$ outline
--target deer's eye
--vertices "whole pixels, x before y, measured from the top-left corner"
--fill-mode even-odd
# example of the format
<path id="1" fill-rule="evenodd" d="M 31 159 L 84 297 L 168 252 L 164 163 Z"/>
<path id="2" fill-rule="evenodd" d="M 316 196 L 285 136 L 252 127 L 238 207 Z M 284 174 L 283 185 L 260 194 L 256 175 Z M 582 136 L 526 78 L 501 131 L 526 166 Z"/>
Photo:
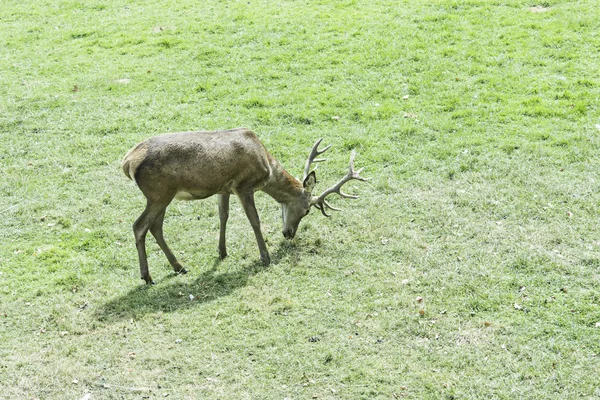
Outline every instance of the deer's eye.
<path id="1" fill-rule="evenodd" d="M 310 209 L 308 209 L 305 214 L 305 216 L 309 214 L 310 213 Z"/>

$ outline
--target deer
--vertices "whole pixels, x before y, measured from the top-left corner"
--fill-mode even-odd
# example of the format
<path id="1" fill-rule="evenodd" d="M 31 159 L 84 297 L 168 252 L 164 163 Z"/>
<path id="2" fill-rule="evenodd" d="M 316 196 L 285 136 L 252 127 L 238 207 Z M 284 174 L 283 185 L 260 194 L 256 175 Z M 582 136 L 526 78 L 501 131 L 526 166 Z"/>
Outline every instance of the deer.
<path id="1" fill-rule="evenodd" d="M 148 284 L 154 284 L 148 268 L 145 240 L 149 230 L 177 275 L 187 273 L 165 241 L 163 235 L 163 223 L 166 210 L 173 199 L 188 200 L 200 200 L 217 194 L 220 227 L 218 247 L 219 259 L 227 257 L 226 242 L 226 226 L 229 215 L 229 201 L 232 194 L 237 196 L 254 232 L 262 262 L 266 265 L 270 265 L 270 256 L 261 231 L 260 220 L 255 205 L 254 192 L 261 190 L 281 204 L 284 239 L 293 239 L 300 223 L 313 206 L 321 211 L 324 216 L 329 217 L 327 210 L 342 211 L 325 200 L 329 195 L 336 194 L 344 198 L 355 199 L 359 196 L 345 194 L 340 188 L 350 180 L 368 181 L 359 175 L 363 168 L 355 172 L 354 165 L 355 151 L 351 153 L 348 173 L 334 185 L 316 197 L 312 194 L 317 181 L 315 172 L 310 166 L 327 160 L 318 157 L 329 149 L 331 145 L 319 150 L 322 138 L 315 142 L 305 163 L 303 177 L 301 181 L 289 174 L 278 161 L 269 153 L 256 135 L 250 130 L 243 127 L 229 130 L 181 132 L 162 134 L 140 142 L 128 151 L 122 161 L 122 168 L 126 176 L 134 182 L 146 198 L 146 208 L 133 224 L 133 229 L 138 256 L 141 278 Z"/>

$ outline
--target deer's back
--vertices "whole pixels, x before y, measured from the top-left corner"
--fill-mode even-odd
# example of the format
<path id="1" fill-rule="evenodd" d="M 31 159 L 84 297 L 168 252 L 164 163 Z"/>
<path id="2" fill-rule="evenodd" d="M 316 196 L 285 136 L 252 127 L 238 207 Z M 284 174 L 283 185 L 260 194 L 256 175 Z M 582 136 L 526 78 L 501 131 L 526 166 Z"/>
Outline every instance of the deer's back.
<path id="1" fill-rule="evenodd" d="M 125 174 L 134 180 L 147 197 L 171 197 L 177 193 L 180 197 L 189 199 L 204 198 L 217 193 L 229 193 L 251 188 L 255 190 L 265 185 L 269 178 L 271 157 L 254 133 L 249 130 L 241 128 L 227 131 L 205 132 L 187 132 L 164 134 L 143 141 L 128 152 L 122 163 Z"/>

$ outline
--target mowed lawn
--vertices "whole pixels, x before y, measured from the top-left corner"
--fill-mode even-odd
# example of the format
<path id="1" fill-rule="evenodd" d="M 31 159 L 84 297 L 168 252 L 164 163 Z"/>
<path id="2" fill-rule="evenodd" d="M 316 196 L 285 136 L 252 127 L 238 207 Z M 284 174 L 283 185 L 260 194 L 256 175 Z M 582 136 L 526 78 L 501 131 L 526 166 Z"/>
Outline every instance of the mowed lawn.
<path id="1" fill-rule="evenodd" d="M 555 399 L 600 397 L 600 153 L 600 9 L 596 1 L 439 0 L 125 1 L 3 0 L 0 12 L 0 399 Z M 319 193 L 346 174 L 350 152 L 356 150 L 356 165 L 370 181 L 348 183 L 344 191 L 360 195 L 359 200 L 332 198 L 331 204 L 344 209 L 327 218 L 315 210 L 304 219 L 294 240 L 283 239 L 280 206 L 263 192 L 255 198 L 273 263 L 262 266 L 253 232 L 237 200 L 233 198 L 228 229 L 228 258 L 219 262 L 217 199 L 171 203 L 165 221 L 166 240 L 190 273 L 176 276 L 150 234 L 147 243 L 153 287 L 141 281 L 131 225 L 144 209 L 145 197 L 122 172 L 119 160 L 138 141 L 165 132 L 250 127 L 291 174 L 300 176 L 311 145 L 319 138 L 333 147 L 317 170 Z"/>

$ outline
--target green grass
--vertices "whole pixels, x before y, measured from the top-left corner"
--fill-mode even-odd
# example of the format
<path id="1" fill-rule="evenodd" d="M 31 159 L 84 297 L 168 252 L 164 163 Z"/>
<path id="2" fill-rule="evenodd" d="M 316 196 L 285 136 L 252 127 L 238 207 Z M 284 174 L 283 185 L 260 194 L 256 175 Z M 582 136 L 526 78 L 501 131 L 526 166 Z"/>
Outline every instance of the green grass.
<path id="1" fill-rule="evenodd" d="M 360 1 L 111 1 L 4 1 L 0 14 L 0 214 L 2 220 L 0 262 L 0 398 L 11 399 L 105 399 L 175 398 L 254 399 L 596 398 L 600 396 L 600 274 L 599 185 L 600 11 L 595 1 Z M 143 208 L 143 196 L 120 170 L 120 159 L 133 144 L 153 135 L 170 131 L 250 127 L 292 174 L 299 175 L 311 144 L 320 137 L 335 147 L 317 172 L 322 188 L 344 175 L 350 150 L 357 149 L 356 163 L 373 181 L 348 185 L 361 199 L 332 201 L 345 209 L 328 220 L 315 211 L 303 221 L 295 240 L 283 241 L 278 205 L 262 193 L 256 198 L 273 264 L 262 268 L 254 236 L 238 202 L 233 200 L 228 235 L 230 257 L 217 262 L 218 221 L 216 199 L 170 205 L 165 223 L 166 239 L 190 273 L 175 277 L 153 239 L 147 244 L 154 287 L 146 287 L 140 279 L 131 225 Z"/>

